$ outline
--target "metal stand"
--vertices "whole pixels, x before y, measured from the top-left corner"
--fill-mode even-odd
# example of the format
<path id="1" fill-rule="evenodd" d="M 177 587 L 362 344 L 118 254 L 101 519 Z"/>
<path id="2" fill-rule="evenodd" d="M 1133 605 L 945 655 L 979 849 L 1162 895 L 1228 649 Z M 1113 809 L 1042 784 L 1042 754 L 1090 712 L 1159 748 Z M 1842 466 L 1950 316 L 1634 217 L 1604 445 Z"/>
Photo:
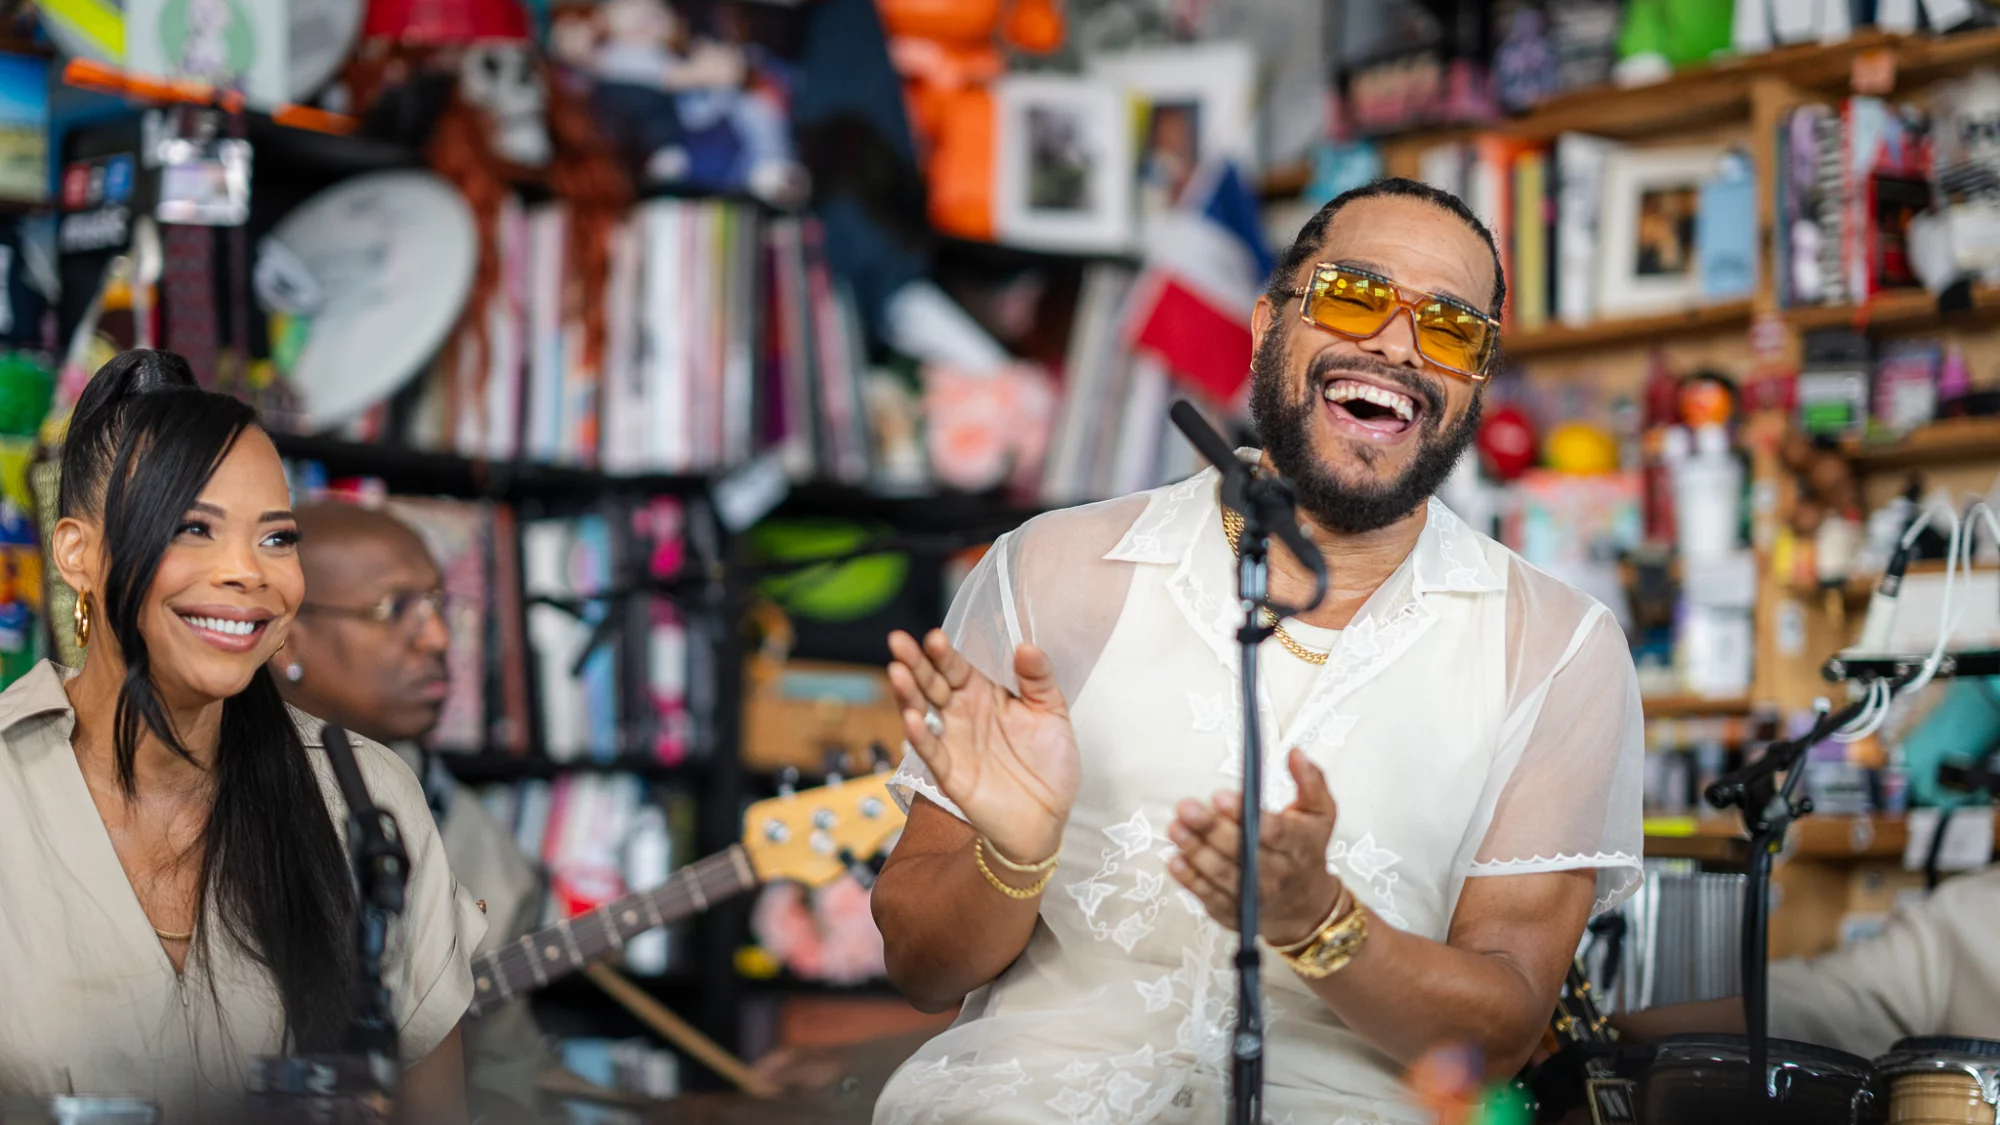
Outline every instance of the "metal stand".
<path id="1" fill-rule="evenodd" d="M 1176 402 L 1169 415 L 1222 476 L 1221 502 L 1244 519 L 1238 542 L 1237 584 L 1243 622 L 1236 635 L 1240 653 L 1241 706 L 1243 715 L 1241 824 L 1237 968 L 1237 1026 L 1232 1040 L 1231 1125 L 1262 1125 L 1264 1040 L 1259 949 L 1259 856 L 1263 766 L 1257 676 L 1259 645 L 1275 631 L 1263 621 L 1264 610 L 1280 619 L 1300 611 L 1270 602 L 1268 590 L 1269 539 L 1277 535 L 1315 576 L 1315 591 L 1310 605 L 1317 605 L 1328 589 L 1324 560 L 1298 528 L 1294 494 L 1282 479 L 1256 476 L 1188 403 Z"/>
<path id="2" fill-rule="evenodd" d="M 252 1075 L 251 1109 L 259 1121 L 329 1125 L 386 1125 L 391 1120 L 400 1074 L 397 1024 L 382 968 L 391 920 L 403 912 L 409 863 L 396 820 L 371 801 L 344 730 L 330 723 L 325 727 L 323 745 L 348 807 L 348 847 L 357 882 L 356 981 L 345 1049 L 341 1054 L 269 1057 L 258 1060 Z"/>
<path id="3" fill-rule="evenodd" d="M 1861 715 L 1867 706 L 1864 699 L 1837 711 L 1822 712 L 1806 736 L 1773 742 L 1761 757 L 1718 779 L 1705 790 L 1706 801 L 1716 809 L 1739 808 L 1750 843 L 1744 891 L 1741 949 L 1742 996 L 1749 1052 L 1749 1079 L 1754 1100 L 1773 1096 L 1768 1079 L 1768 959 L 1769 889 L 1774 855 L 1782 846 L 1790 824 L 1813 811 L 1810 799 L 1795 796 L 1805 771 L 1796 767 L 1809 749 Z M 1916 674 L 1906 671 L 1891 680 L 1892 694 Z"/>

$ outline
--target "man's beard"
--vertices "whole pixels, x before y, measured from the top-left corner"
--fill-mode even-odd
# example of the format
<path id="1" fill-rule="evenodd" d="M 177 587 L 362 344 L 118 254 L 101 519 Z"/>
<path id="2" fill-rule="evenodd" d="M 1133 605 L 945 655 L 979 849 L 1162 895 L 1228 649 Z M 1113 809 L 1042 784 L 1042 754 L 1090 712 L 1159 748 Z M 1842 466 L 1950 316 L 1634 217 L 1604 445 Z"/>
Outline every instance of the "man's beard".
<path id="1" fill-rule="evenodd" d="M 1265 452 L 1294 489 L 1301 509 L 1320 527 L 1343 535 L 1377 531 L 1409 515 L 1442 485 L 1477 432 L 1483 394 L 1476 392 L 1464 415 L 1447 429 L 1442 426 L 1445 403 L 1443 392 L 1406 369 L 1366 355 L 1320 354 L 1307 371 L 1301 401 L 1287 401 L 1285 333 L 1273 327 L 1252 359 L 1251 417 Z M 1335 369 L 1368 375 L 1399 387 L 1423 404 L 1414 458 L 1398 478 L 1386 482 L 1355 485 L 1339 479 L 1313 449 L 1317 413 L 1327 408 L 1322 399 L 1324 379 Z M 1362 464 L 1372 467 L 1385 451 L 1357 441 L 1351 445 Z"/>

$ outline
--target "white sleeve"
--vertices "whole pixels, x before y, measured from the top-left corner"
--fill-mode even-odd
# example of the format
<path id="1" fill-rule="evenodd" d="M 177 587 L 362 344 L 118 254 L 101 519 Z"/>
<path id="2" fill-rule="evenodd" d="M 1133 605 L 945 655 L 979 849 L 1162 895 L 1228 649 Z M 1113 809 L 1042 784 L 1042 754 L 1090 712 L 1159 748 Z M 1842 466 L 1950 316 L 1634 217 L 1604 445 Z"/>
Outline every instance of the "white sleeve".
<path id="1" fill-rule="evenodd" d="M 1952 908 L 1949 883 L 1918 906 L 1897 912 L 1877 936 L 1810 960 L 1792 959 L 1772 964 L 1769 979 L 1770 1032 L 1773 1036 L 1826 1045 L 1871 1058 L 1884 1054 L 1896 1040 L 1910 1036 L 1943 1034 L 1948 993 L 1956 976 L 1937 915 Z"/>
<path id="2" fill-rule="evenodd" d="M 1538 573 L 1519 566 L 1509 591 L 1518 611 L 1510 613 L 1510 677 L 1514 680 L 1495 765 L 1461 856 L 1460 876 L 1471 877 L 1597 869 L 1593 915 L 1615 906 L 1637 888 L 1643 872 L 1643 714 L 1628 644 L 1612 615 L 1602 606 Z"/>
<path id="3" fill-rule="evenodd" d="M 1022 639 L 1007 561 L 1019 530 L 1003 537 L 982 557 L 958 589 L 942 627 L 955 648 L 980 672 L 1011 691 L 1016 688 L 1012 654 Z M 918 793 L 962 820 L 965 815 L 939 790 L 927 765 L 905 742 L 899 766 L 889 781 L 890 792 L 906 813 Z"/>

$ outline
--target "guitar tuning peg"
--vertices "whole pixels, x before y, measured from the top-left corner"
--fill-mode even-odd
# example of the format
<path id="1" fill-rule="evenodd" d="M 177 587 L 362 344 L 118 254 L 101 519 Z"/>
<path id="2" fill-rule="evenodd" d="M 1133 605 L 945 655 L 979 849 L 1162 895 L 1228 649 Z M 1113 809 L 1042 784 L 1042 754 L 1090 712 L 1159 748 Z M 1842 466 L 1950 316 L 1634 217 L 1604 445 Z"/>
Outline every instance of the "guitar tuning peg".
<path id="1" fill-rule="evenodd" d="M 835 744 L 823 747 L 823 760 L 825 767 L 826 782 L 829 786 L 839 784 L 843 778 L 846 771 L 848 754 L 845 745 Z"/>
<path id="2" fill-rule="evenodd" d="M 894 766 L 886 747 L 879 739 L 870 742 L 869 751 L 872 770 L 876 773 L 888 772 Z"/>
<path id="3" fill-rule="evenodd" d="M 839 859 L 864 890 L 871 890 L 876 881 L 876 872 L 869 864 L 858 859 L 850 849 L 842 848 L 838 854 Z"/>
<path id="4" fill-rule="evenodd" d="M 796 767 L 787 765 L 780 772 L 778 782 L 778 791 L 781 796 L 789 797 L 795 795 L 800 775 Z"/>

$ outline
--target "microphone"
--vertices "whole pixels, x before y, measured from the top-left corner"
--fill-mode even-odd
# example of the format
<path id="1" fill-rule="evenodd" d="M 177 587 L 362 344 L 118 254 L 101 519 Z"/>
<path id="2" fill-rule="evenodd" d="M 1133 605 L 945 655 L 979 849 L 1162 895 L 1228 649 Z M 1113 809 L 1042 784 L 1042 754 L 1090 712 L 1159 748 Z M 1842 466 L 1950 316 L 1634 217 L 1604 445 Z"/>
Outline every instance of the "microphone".
<path id="1" fill-rule="evenodd" d="M 1910 558 L 1910 547 L 1900 539 L 1871 597 L 1860 637 L 1848 651 L 1866 654 L 1881 654 L 1887 651 L 1895 618 L 1900 589 Z"/>
<path id="2" fill-rule="evenodd" d="M 344 729 L 335 723 L 327 723 L 323 732 L 323 746 L 348 808 L 350 824 L 350 849 L 356 860 L 363 901 L 394 914 L 402 913 L 408 861 L 394 817 L 373 804 Z"/>
<path id="3" fill-rule="evenodd" d="M 1281 477 L 1257 477 L 1190 402 L 1178 399 L 1169 410 L 1171 420 L 1202 456 L 1216 466 L 1222 475 L 1221 502 L 1278 539 L 1314 576 L 1318 590 L 1314 601 L 1325 594 L 1326 566 L 1322 553 L 1297 524 L 1295 490 Z"/>

